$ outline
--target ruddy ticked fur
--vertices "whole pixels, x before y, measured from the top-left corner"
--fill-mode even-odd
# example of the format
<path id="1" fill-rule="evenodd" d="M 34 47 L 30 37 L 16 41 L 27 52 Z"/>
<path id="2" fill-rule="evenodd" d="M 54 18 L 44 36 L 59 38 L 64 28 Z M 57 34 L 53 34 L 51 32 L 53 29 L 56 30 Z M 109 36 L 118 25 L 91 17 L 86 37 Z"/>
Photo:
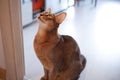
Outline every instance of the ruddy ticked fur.
<path id="1" fill-rule="evenodd" d="M 50 8 L 49 10 L 42 13 L 41 14 L 38 18 L 39 26 L 39 28 L 34 40 L 34 47 L 36 54 L 38 58 L 41 62 L 43 64 L 44 70 L 44 76 L 40 79 L 43 80 L 76 80 L 78 79 L 80 74 L 85 67 L 86 63 L 86 60 L 84 56 L 82 54 L 81 56 L 80 50 L 76 42 L 72 37 L 65 35 L 58 35 L 57 31 L 60 23 L 62 23 L 66 16 L 66 13 L 64 12 L 57 15 L 51 13 Z"/>

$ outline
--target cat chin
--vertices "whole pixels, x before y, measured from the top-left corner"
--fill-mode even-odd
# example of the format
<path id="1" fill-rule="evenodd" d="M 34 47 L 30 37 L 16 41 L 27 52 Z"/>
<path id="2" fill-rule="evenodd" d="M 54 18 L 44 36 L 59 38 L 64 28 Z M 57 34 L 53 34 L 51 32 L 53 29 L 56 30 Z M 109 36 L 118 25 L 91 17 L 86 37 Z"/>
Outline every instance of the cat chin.
<path id="1" fill-rule="evenodd" d="M 44 25 L 46 24 L 39 19 L 37 19 L 37 21 L 39 24 L 40 25 Z"/>

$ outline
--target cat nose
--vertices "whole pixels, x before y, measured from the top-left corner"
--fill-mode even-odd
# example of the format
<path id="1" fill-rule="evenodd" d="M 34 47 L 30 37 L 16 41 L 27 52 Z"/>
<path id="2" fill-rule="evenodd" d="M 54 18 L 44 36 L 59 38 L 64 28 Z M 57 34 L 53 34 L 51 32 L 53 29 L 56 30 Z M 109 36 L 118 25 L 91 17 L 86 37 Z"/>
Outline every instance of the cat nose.
<path id="1" fill-rule="evenodd" d="M 40 14 L 40 16 L 43 16 L 43 14 Z"/>

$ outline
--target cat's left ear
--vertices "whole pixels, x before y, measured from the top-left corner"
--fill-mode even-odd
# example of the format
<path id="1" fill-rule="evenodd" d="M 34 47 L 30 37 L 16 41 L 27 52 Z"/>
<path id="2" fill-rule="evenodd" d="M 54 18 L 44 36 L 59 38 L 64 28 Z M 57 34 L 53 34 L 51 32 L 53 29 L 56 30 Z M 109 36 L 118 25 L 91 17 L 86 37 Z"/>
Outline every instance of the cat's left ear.
<path id="1" fill-rule="evenodd" d="M 57 23 L 60 24 L 63 22 L 66 17 L 67 13 L 63 12 L 59 14 L 58 14 L 55 16 L 56 20 Z"/>

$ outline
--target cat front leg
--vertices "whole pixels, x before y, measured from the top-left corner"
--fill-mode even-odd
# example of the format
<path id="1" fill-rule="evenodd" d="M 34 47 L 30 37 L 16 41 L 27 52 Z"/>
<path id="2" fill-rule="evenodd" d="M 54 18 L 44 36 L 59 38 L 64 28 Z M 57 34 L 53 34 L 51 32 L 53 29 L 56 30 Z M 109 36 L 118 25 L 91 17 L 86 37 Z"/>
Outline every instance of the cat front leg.
<path id="1" fill-rule="evenodd" d="M 48 70 L 44 68 L 44 76 L 39 80 L 48 80 L 48 74 L 49 74 Z"/>
<path id="2" fill-rule="evenodd" d="M 56 69 L 52 69 L 54 70 L 50 71 L 49 75 L 49 79 L 47 80 L 56 80 L 58 74 L 58 70 Z"/>

